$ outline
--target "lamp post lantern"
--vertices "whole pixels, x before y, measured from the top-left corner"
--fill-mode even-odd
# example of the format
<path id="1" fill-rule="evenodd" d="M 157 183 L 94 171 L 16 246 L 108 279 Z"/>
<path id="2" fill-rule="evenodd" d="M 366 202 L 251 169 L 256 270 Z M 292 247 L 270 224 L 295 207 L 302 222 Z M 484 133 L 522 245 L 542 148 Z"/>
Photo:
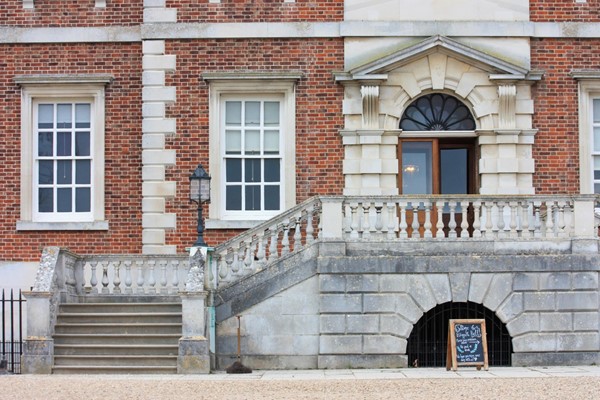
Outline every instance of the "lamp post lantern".
<path id="1" fill-rule="evenodd" d="M 206 247 L 208 246 L 204 240 L 203 235 L 204 227 L 202 215 L 202 204 L 210 202 L 210 182 L 211 178 L 200 164 L 199 164 L 195 170 L 189 178 L 190 180 L 190 200 L 198 204 L 198 213 L 197 230 L 198 236 L 196 242 L 192 245 L 195 247 Z"/>

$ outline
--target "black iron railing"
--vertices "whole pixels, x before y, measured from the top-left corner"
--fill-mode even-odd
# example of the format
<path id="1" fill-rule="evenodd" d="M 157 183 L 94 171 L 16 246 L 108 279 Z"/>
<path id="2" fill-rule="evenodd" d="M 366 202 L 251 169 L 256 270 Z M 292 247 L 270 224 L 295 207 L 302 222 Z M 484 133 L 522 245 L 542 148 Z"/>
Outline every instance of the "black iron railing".
<path id="1" fill-rule="evenodd" d="M 0 302 L 0 307 L 2 315 L 2 319 L 0 350 L 0 372 L 4 370 L 18 375 L 21 371 L 21 360 L 23 336 L 23 310 L 25 301 L 19 289 L 18 296 L 15 297 L 14 290 L 10 288 L 10 294 L 6 293 L 5 289 L 2 289 L 2 294 Z"/>

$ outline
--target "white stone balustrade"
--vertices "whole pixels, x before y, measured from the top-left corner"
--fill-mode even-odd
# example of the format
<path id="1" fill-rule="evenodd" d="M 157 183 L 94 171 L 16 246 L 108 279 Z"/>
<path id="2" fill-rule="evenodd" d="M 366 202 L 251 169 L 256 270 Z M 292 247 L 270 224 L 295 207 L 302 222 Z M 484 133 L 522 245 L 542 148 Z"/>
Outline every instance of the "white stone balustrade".
<path id="1" fill-rule="evenodd" d="M 127 255 L 121 256 L 112 255 L 108 256 L 97 256 L 85 257 L 78 262 L 76 268 L 81 269 L 75 275 L 78 279 L 77 285 L 79 294 L 124 295 L 177 295 L 184 287 L 189 266 L 187 256 L 180 257 L 166 256 L 145 256 Z"/>

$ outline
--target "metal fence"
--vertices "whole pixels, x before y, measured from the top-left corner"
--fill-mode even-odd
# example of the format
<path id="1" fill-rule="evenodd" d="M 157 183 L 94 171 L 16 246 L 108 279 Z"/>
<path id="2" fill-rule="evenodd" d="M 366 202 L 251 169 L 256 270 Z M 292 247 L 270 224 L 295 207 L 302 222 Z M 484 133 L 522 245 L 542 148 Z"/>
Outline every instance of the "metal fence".
<path id="1" fill-rule="evenodd" d="M 9 295 L 4 288 L 2 294 L 0 302 L 0 307 L 2 315 L 2 322 L 0 348 L 0 372 L 5 370 L 11 373 L 18 374 L 21 372 L 21 359 L 23 339 L 23 310 L 25 301 L 19 289 L 17 297 L 12 288 Z"/>

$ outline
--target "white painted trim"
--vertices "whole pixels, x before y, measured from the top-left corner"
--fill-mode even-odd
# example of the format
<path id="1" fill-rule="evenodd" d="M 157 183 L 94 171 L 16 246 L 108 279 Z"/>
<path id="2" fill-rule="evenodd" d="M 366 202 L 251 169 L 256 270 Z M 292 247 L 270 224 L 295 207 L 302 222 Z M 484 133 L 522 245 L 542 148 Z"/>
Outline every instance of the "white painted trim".
<path id="1" fill-rule="evenodd" d="M 600 98 L 600 79 L 581 79 L 579 82 L 579 136 L 580 168 L 580 190 L 581 194 L 594 194 L 593 180 L 592 149 L 593 141 L 592 118 L 592 111 L 590 105 L 592 98 Z"/>
<path id="2" fill-rule="evenodd" d="M 79 84 L 72 79 L 62 80 L 55 74 L 56 84 L 27 82 L 29 78 L 22 76 L 14 79 L 22 86 L 21 107 L 21 197 L 20 210 L 21 220 L 17 225 L 26 228 L 26 222 L 41 222 L 34 221 L 33 204 L 33 158 L 33 129 L 32 122 L 34 101 L 43 100 L 57 101 L 63 99 L 86 99 L 92 102 L 92 116 L 94 123 L 93 153 L 94 167 L 92 190 L 92 212 L 90 221 L 79 221 L 86 224 L 104 221 L 105 215 L 105 201 L 104 197 L 105 189 L 105 170 L 105 100 L 104 93 L 105 81 L 93 83 L 86 82 Z M 49 229 L 61 229 L 61 224 L 45 225 Z M 71 221 L 51 221 L 63 223 Z M 36 77 L 37 81 L 42 80 Z"/>
<path id="3" fill-rule="evenodd" d="M 245 80 L 209 80 L 210 85 L 209 102 L 209 153 L 209 170 L 212 177 L 211 200 L 209 211 L 209 219 L 216 220 L 223 220 L 224 210 L 222 198 L 223 186 L 221 149 L 222 143 L 220 134 L 221 98 L 224 95 L 250 96 L 255 95 L 282 95 L 282 113 L 284 120 L 282 127 L 285 135 L 282 139 L 281 148 L 285 151 L 282 155 L 284 166 L 284 170 L 281 182 L 282 187 L 283 205 L 284 210 L 293 207 L 296 203 L 296 171 L 295 166 L 296 156 L 295 139 L 296 135 L 295 80 L 275 80 L 267 81 L 259 79 Z M 266 211 L 265 218 L 269 216 Z"/>
<path id="4" fill-rule="evenodd" d="M 21 221 L 17 221 L 16 228 L 17 231 L 66 231 L 70 230 L 85 231 L 105 231 L 109 230 L 109 225 L 108 221 L 80 222 L 41 222 Z"/>

